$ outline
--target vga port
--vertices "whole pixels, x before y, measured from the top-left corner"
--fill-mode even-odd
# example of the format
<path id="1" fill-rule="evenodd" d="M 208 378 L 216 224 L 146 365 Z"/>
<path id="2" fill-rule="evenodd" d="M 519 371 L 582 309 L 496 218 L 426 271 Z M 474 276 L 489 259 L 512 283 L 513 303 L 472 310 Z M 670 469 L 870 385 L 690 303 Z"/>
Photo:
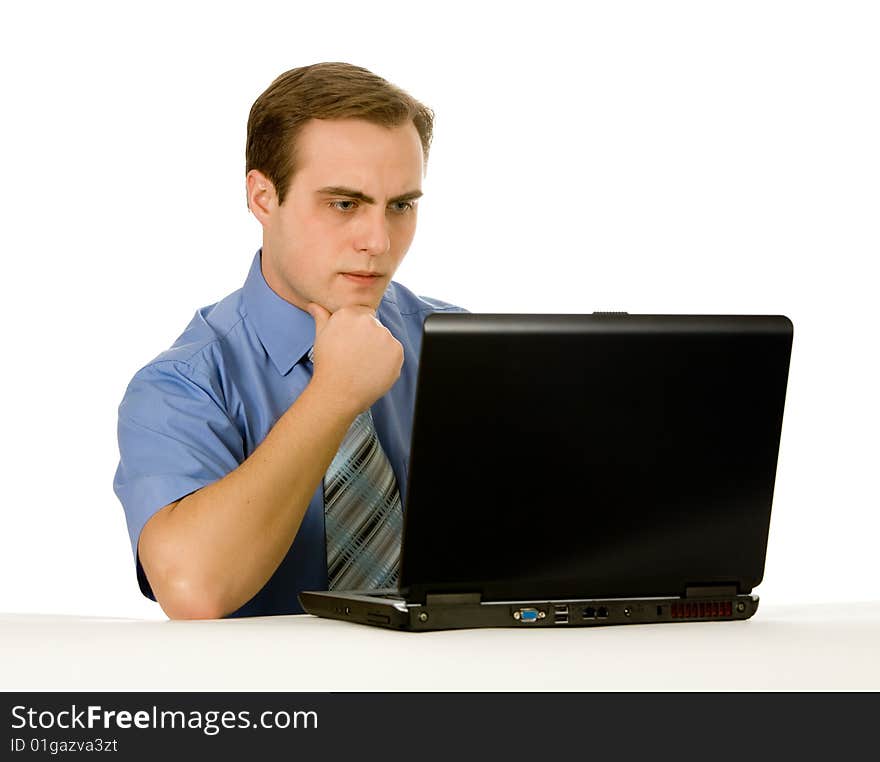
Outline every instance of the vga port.
<path id="1" fill-rule="evenodd" d="M 513 615 L 514 619 L 522 623 L 534 623 L 540 619 L 544 619 L 546 615 L 544 611 L 536 608 L 528 607 L 514 610 Z"/>

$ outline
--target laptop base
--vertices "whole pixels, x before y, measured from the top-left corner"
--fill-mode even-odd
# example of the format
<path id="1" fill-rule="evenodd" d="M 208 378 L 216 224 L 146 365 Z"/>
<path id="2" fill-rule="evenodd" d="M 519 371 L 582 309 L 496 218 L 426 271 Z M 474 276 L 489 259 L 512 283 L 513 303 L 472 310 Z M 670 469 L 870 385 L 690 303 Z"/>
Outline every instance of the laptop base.
<path id="1" fill-rule="evenodd" d="M 527 629 L 547 627 L 575 627 L 676 622 L 745 620 L 754 615 L 760 599 L 754 594 L 690 598 L 673 597 L 577 599 L 542 601 L 495 601 L 463 600 L 453 603 L 444 602 L 423 604 L 409 603 L 403 599 L 349 591 L 301 592 L 300 601 L 307 613 L 323 617 L 406 631 L 425 631 L 493 627 L 517 627 Z"/>

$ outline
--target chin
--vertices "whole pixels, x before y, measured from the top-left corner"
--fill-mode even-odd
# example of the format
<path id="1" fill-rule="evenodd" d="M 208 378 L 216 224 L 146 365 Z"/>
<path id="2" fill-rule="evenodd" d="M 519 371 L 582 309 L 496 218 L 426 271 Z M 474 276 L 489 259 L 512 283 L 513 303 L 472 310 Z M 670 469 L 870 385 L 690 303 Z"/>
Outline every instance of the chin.
<path id="1" fill-rule="evenodd" d="M 331 307 L 329 306 L 325 307 L 331 314 L 344 307 L 366 307 L 375 312 L 378 308 L 378 303 L 373 303 L 365 301 L 358 301 L 353 300 L 339 303 L 338 303 Z"/>

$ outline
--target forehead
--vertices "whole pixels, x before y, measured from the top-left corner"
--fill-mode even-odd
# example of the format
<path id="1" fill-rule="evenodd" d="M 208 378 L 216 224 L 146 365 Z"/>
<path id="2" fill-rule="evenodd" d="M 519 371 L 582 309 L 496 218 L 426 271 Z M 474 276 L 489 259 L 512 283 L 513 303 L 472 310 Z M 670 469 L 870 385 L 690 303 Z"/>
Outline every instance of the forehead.
<path id="1" fill-rule="evenodd" d="M 323 184 L 347 184 L 356 182 L 362 184 L 372 177 L 405 184 L 419 183 L 423 172 L 424 161 L 422 146 L 417 130 L 411 121 L 399 126 L 390 128 L 357 119 L 324 120 L 312 119 L 304 125 L 296 141 L 296 175 L 307 176 L 310 182 Z"/>

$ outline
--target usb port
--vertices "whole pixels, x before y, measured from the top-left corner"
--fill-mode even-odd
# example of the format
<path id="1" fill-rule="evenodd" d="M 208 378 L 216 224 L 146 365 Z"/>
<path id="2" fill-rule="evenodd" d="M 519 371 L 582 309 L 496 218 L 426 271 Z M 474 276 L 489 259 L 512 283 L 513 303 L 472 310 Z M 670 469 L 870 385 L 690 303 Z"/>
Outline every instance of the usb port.
<path id="1" fill-rule="evenodd" d="M 554 605 L 554 622 L 558 624 L 566 624 L 569 620 L 569 609 L 568 605 Z"/>

